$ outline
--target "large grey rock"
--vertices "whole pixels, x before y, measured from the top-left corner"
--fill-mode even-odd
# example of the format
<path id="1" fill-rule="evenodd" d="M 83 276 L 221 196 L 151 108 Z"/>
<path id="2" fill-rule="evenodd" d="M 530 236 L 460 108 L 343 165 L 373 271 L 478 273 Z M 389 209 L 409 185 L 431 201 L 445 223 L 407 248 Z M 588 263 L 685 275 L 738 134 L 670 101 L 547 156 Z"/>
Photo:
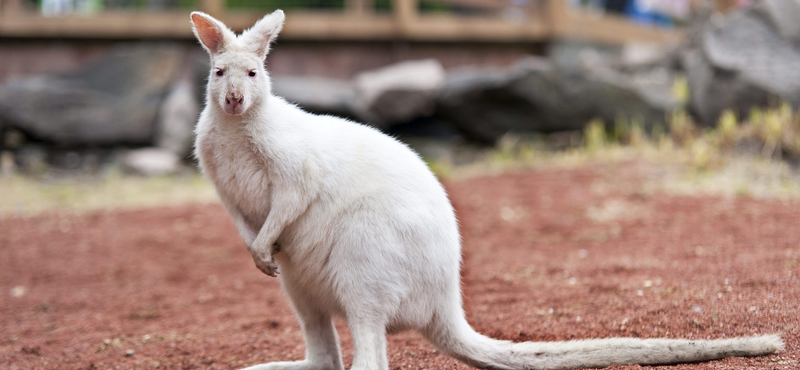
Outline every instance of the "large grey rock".
<path id="1" fill-rule="evenodd" d="M 312 112 L 351 117 L 355 115 L 354 100 L 355 93 L 351 82 L 320 77 L 308 76 L 277 76 L 272 78 L 273 93 Z"/>
<path id="2" fill-rule="evenodd" d="M 764 16 L 782 38 L 788 40 L 797 45 L 800 41 L 800 1 L 796 0 L 781 0 L 777 1 L 771 1 L 765 2 L 753 10 Z"/>
<path id="3" fill-rule="evenodd" d="M 0 126 L 17 128 L 32 138 L 60 144 L 107 145 L 123 143 L 148 144 L 153 140 L 158 109 L 184 58 L 185 50 L 174 45 L 145 45 L 116 47 L 106 56 L 77 72 L 55 76 L 38 76 L 11 81 L 0 88 Z"/>
<path id="4" fill-rule="evenodd" d="M 181 168 L 180 157 L 173 152 L 162 148 L 149 147 L 129 151 L 123 155 L 121 161 L 123 168 L 127 171 L 147 176 L 159 176 L 171 174 L 178 172 Z"/>
<path id="5" fill-rule="evenodd" d="M 695 48 L 685 51 L 682 60 L 690 82 L 691 109 L 704 125 L 714 125 L 724 110 L 731 109 L 743 114 L 755 106 L 763 106 L 776 101 L 785 100 L 796 106 L 800 105 L 800 53 L 800 2 L 796 0 L 775 0 L 732 12 L 720 22 L 709 21 L 704 24 Z"/>
<path id="6" fill-rule="evenodd" d="M 600 118 L 610 123 L 620 116 L 638 119 L 648 125 L 664 121 L 665 114 L 677 105 L 668 92 L 668 84 L 658 84 L 646 79 L 638 81 L 609 70 L 593 71 L 559 68 L 547 61 L 531 58 L 508 70 L 492 69 L 472 69 L 455 72 L 449 76 L 440 98 L 440 111 L 471 138 L 486 142 L 493 142 L 507 132 L 549 132 L 582 129 L 586 123 L 594 118 Z"/>
<path id="7" fill-rule="evenodd" d="M 643 71 L 661 68 L 673 68 L 679 65 L 679 58 L 680 44 L 674 44 L 642 43 L 636 42 L 631 42 L 626 44 L 621 48 L 617 63 L 619 69 L 627 71 Z"/>
<path id="8" fill-rule="evenodd" d="M 435 112 L 437 96 L 445 81 L 445 71 L 439 62 L 432 59 L 415 61 L 406 61 L 375 70 L 364 72 L 356 76 L 354 82 L 356 94 L 356 107 L 362 118 L 372 124 L 385 129 L 393 124 L 406 122 L 418 117 L 430 116 Z"/>
<path id="9" fill-rule="evenodd" d="M 188 155 L 192 149 L 194 127 L 198 120 L 200 112 L 200 106 L 196 96 L 195 80 L 191 76 L 191 71 L 187 71 L 170 89 L 159 110 L 155 141 L 156 146 L 170 151 L 181 157 Z"/>

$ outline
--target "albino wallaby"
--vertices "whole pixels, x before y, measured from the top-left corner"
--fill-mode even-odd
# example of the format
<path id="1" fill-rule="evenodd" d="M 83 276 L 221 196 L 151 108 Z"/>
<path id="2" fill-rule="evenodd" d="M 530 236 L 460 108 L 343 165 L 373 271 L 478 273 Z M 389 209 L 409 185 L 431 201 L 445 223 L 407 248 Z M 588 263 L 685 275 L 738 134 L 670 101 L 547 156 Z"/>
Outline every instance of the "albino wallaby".
<path id="1" fill-rule="evenodd" d="M 343 369 L 338 337 L 331 319 L 335 314 L 347 319 L 356 349 L 352 369 L 388 370 L 386 333 L 415 329 L 444 352 L 473 367 L 496 369 L 560 369 L 607 366 L 613 364 L 666 364 L 768 354 L 784 348 L 779 335 L 712 340 L 614 338 L 563 342 L 533 342 L 517 343 L 492 339 L 477 333 L 466 321 L 461 302 L 460 281 L 461 246 L 456 217 L 444 189 L 423 161 L 404 144 L 372 128 L 335 117 L 310 114 L 272 94 L 264 59 L 284 23 L 284 13 L 278 9 L 238 36 L 219 21 L 201 12 L 190 14 L 196 36 L 210 55 L 211 65 L 205 106 L 196 129 L 196 154 L 202 171 L 212 182 L 260 270 L 271 277 L 277 274 L 300 320 L 306 344 L 306 360 L 295 362 L 279 362 L 253 366 L 247 369 Z"/>

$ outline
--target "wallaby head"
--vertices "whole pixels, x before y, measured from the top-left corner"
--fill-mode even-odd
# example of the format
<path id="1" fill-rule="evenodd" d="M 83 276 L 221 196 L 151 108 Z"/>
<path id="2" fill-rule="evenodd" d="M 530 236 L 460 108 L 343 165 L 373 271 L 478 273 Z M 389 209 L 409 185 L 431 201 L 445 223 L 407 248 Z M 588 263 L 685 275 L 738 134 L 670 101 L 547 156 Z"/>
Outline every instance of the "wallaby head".
<path id="1" fill-rule="evenodd" d="M 254 26 L 237 37 L 225 24 L 202 12 L 191 12 L 194 33 L 211 57 L 211 66 L 207 89 L 207 104 L 214 105 L 229 115 L 239 115 L 245 112 L 251 107 L 258 104 L 270 93 L 271 87 L 269 77 L 264 67 L 270 44 L 277 36 L 283 25 L 285 16 L 282 10 L 277 10 L 258 21 Z"/>

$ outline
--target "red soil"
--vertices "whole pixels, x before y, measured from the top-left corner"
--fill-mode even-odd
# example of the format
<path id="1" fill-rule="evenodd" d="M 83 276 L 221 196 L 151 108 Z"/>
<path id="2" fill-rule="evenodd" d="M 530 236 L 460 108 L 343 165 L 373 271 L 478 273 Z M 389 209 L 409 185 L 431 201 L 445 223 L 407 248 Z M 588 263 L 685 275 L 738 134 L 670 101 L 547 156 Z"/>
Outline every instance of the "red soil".
<path id="1" fill-rule="evenodd" d="M 454 182 L 447 185 L 461 222 L 464 241 L 464 298 L 469 321 L 480 331 L 493 337 L 514 340 L 561 340 L 613 336 L 715 338 L 780 332 L 788 344 L 785 353 L 757 358 L 732 358 L 708 363 L 676 366 L 669 369 L 795 369 L 800 367 L 800 200 L 789 201 L 648 194 L 641 191 L 640 163 L 569 170 L 550 169 Z M 305 351 L 296 321 L 277 281 L 257 271 L 222 207 L 211 205 L 81 214 L 66 213 L 24 218 L 8 216 L 0 220 L 0 369 L 231 369 L 268 361 L 300 359 Z M 441 354 L 414 332 L 390 336 L 389 356 L 391 369 L 465 369 L 469 368 Z M 345 321 L 337 320 L 347 366 L 352 360 L 352 345 Z"/>

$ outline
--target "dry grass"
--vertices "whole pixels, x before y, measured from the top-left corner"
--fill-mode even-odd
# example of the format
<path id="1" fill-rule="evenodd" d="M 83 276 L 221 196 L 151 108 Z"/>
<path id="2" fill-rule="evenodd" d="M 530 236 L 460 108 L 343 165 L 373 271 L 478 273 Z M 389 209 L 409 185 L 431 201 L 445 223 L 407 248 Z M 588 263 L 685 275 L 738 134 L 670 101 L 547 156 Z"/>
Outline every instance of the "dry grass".
<path id="1" fill-rule="evenodd" d="M 638 162 L 645 163 L 647 180 L 643 191 L 700 195 L 749 196 L 763 198 L 787 198 L 800 196 L 800 171 L 789 163 L 797 163 L 800 156 L 800 116 L 785 105 L 773 110 L 755 110 L 741 122 L 731 112 L 723 115 L 717 128 L 700 130 L 683 111 L 674 113 L 669 122 L 669 134 L 657 126 L 648 136 L 637 122 L 616 121 L 610 129 L 598 121 L 589 122 L 583 136 L 583 145 L 556 151 L 546 148 L 546 142 L 513 135 L 504 136 L 495 148 L 482 150 L 467 164 L 453 165 L 450 160 L 425 160 L 436 174 L 451 181 L 515 171 L 542 168 L 570 168 L 601 163 L 605 164 Z M 100 176 L 69 177 L 55 180 L 42 180 L 18 175 L 0 176 L 0 214 L 35 214 L 46 211 L 63 210 L 85 211 L 114 208 L 140 208 L 181 204 L 217 202 L 217 198 L 212 185 L 198 174 L 150 178 L 125 175 L 117 170 Z"/>
<path id="2" fill-rule="evenodd" d="M 0 214 L 32 215 L 47 211 L 58 211 L 62 210 L 83 211 L 118 208 L 141 208 L 191 203 L 202 203 L 215 202 L 217 198 L 213 186 L 198 175 L 189 175 L 149 178 L 126 175 L 115 172 L 102 177 L 74 177 L 55 180 L 40 180 L 19 175 L 0 177 Z"/>
<path id="3" fill-rule="evenodd" d="M 642 161 L 648 164 L 646 191 L 701 195 L 748 196 L 763 198 L 783 198 L 800 196 L 800 170 L 796 167 L 800 161 L 800 115 L 785 105 L 772 110 L 755 110 L 741 122 L 730 111 L 723 114 L 716 128 L 699 129 L 685 112 L 677 111 L 669 118 L 669 134 L 664 128 L 655 126 L 648 135 L 639 123 L 619 120 L 610 128 L 599 121 L 590 121 L 583 133 L 583 144 L 563 151 L 546 150 L 541 140 L 531 140 L 512 135 L 502 138 L 496 147 L 485 154 L 482 160 L 462 166 L 449 166 L 445 163 L 434 163 L 433 170 L 443 177 L 457 179 L 533 168 L 586 166 L 595 163 L 613 163 Z"/>

